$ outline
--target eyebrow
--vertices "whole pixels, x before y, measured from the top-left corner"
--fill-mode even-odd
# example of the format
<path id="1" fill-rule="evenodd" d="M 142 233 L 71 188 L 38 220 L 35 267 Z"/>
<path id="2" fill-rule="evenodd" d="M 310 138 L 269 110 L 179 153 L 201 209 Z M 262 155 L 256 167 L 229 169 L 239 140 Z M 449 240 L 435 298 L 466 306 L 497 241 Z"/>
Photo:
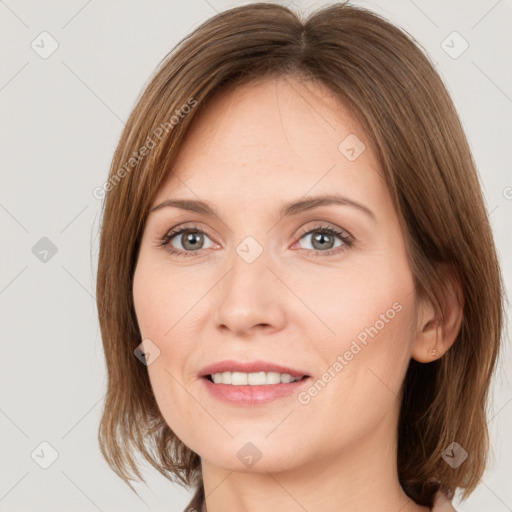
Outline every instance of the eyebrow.
<path id="1" fill-rule="evenodd" d="M 332 194 L 328 195 L 315 196 L 305 199 L 301 199 L 281 205 L 280 214 L 281 218 L 299 214 L 322 206 L 331 205 L 342 205 L 351 206 L 368 215 L 372 220 L 376 221 L 376 216 L 368 207 L 354 200 L 339 195 Z M 151 209 L 149 213 L 156 211 L 165 207 L 172 207 L 195 212 L 208 216 L 212 216 L 219 217 L 215 209 L 205 202 L 200 200 L 184 199 L 167 199 Z"/>

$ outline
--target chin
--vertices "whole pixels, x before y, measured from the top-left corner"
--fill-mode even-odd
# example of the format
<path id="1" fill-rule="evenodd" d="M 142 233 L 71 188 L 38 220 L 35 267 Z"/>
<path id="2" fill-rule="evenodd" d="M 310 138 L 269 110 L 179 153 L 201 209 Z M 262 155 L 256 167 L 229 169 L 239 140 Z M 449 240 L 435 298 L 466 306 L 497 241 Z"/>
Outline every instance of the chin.
<path id="1" fill-rule="evenodd" d="M 263 437 L 250 441 L 251 436 L 246 435 L 241 438 L 231 439 L 221 446 L 220 442 L 212 441 L 205 452 L 197 451 L 203 460 L 207 460 L 211 464 L 229 471 L 247 473 L 274 473 L 286 471 L 300 465 L 300 461 L 296 459 L 298 453 L 303 453 L 301 442 L 297 441 L 297 446 L 285 445 L 281 439 L 276 438 L 271 442 Z"/>

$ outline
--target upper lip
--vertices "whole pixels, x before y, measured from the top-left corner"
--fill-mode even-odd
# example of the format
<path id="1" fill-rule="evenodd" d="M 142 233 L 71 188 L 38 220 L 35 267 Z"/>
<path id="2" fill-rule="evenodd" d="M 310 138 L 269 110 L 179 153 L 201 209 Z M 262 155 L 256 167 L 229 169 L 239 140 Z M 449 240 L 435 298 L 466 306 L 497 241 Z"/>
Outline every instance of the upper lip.
<path id="1" fill-rule="evenodd" d="M 204 377 L 213 373 L 228 372 L 241 372 L 245 373 L 266 372 L 277 372 L 283 374 L 288 374 L 295 377 L 309 376 L 306 372 L 284 366 L 280 364 L 259 360 L 242 362 L 233 360 L 225 360 L 208 365 L 199 371 L 199 377 Z"/>

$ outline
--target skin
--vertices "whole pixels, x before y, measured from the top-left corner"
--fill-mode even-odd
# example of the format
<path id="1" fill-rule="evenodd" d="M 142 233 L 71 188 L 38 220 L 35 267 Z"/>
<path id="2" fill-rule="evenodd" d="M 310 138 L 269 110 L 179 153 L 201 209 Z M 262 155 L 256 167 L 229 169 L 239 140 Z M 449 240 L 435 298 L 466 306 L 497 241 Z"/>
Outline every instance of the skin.
<path id="1" fill-rule="evenodd" d="M 146 223 L 134 277 L 133 292 L 137 319 L 143 339 L 149 338 L 161 353 L 148 368 L 151 384 L 163 417 L 178 437 L 201 457 L 208 512 L 272 510 L 303 511 L 428 511 L 408 498 L 400 486 L 396 466 L 396 437 L 401 387 L 411 356 L 424 363 L 435 359 L 430 353 L 435 346 L 440 358 L 456 337 L 458 314 L 448 309 L 446 332 L 441 332 L 431 305 L 417 298 L 399 220 L 369 141 L 357 119 L 324 87 L 288 77 L 253 82 L 221 93 L 197 119 L 172 170 L 155 197 L 153 207 L 172 197 L 208 201 L 219 215 L 213 217 L 168 206 L 151 212 Z M 197 373 L 206 365 L 226 359 L 271 361 L 305 371 L 316 382 L 366 327 L 371 326 L 397 302 L 402 307 L 354 357 L 307 404 L 300 403 L 295 395 L 257 406 L 240 406 L 223 403 L 209 394 Z M 368 207 L 376 218 L 348 205 L 327 205 L 282 219 L 278 213 L 282 203 L 328 193 L 338 193 Z M 174 255 L 160 242 L 166 232 L 191 223 L 206 234 L 191 256 Z M 337 238 L 315 245 L 310 231 L 324 225 L 344 230 L 354 239 L 350 247 Z M 338 144 L 352 133 L 367 147 L 353 162 L 338 150 Z M 249 235 L 264 249 L 261 255 L 249 265 L 235 249 Z M 236 455 L 248 441 L 261 452 L 261 459 L 248 469 Z M 171 242 L 176 249 L 187 250 L 186 235 L 179 235 Z M 339 253 L 325 255 L 329 248 Z"/>

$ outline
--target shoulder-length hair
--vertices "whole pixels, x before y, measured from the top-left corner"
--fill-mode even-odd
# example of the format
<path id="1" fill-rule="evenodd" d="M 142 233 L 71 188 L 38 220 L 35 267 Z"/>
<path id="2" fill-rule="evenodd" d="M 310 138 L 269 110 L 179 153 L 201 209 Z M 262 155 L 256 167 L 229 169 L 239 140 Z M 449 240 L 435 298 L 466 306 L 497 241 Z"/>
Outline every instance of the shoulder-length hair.
<path id="1" fill-rule="evenodd" d="M 375 13 L 343 2 L 313 11 L 307 19 L 282 5 L 255 3 L 227 10 L 211 18 L 178 43 L 161 62 L 130 115 L 113 156 L 108 181 L 94 193 L 104 198 L 97 280 L 97 304 L 108 375 L 108 386 L 98 436 L 101 452 L 112 469 L 130 486 L 134 476 L 144 482 L 134 456 L 140 454 L 167 479 L 185 485 L 202 485 L 200 457 L 181 442 L 163 420 L 151 389 L 146 368 L 133 354 L 141 341 L 132 298 L 132 281 L 141 238 L 150 205 L 175 160 L 193 119 L 216 93 L 230 86 L 270 77 L 297 77 L 326 84 L 362 123 L 379 162 L 404 232 L 417 294 L 429 298 L 441 320 L 448 289 L 446 270 L 460 282 L 463 298 L 463 319 L 456 341 L 444 356 L 428 365 L 411 360 L 404 383 L 398 433 L 397 471 L 404 490 L 417 503 L 431 507 L 433 494 L 440 488 L 450 493 L 461 487 L 465 499 L 476 487 L 485 468 L 489 445 L 486 411 L 489 387 L 499 352 L 503 313 L 502 278 L 474 160 L 455 108 L 445 86 L 430 61 L 413 38 Z M 454 470 L 440 455 L 454 440 L 468 452 L 468 459 Z"/>

